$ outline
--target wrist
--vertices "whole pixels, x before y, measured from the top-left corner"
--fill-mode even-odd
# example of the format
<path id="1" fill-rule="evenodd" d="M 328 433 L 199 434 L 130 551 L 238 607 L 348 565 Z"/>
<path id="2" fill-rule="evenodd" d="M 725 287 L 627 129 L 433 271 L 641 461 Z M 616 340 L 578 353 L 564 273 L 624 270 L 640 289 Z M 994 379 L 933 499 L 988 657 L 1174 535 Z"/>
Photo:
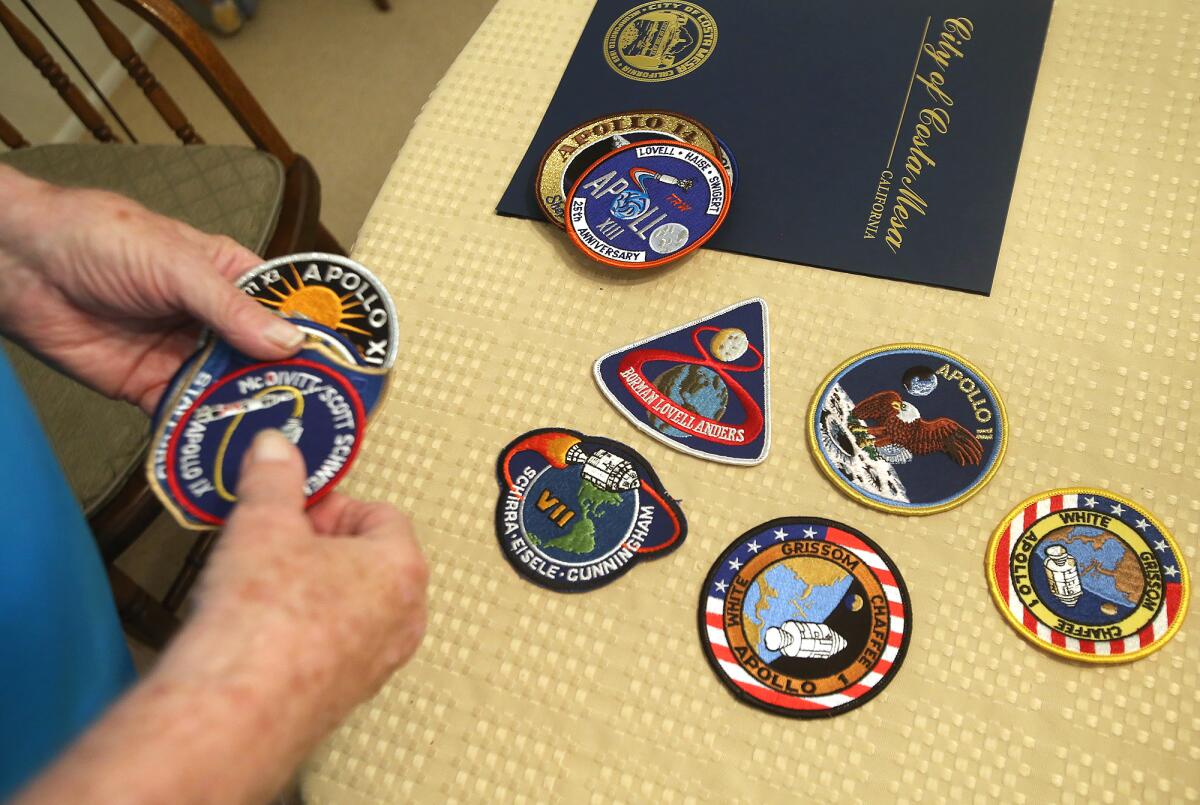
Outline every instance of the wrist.
<path id="1" fill-rule="evenodd" d="M 24 291 L 36 283 L 45 263 L 40 256 L 49 238 L 47 228 L 56 215 L 61 215 L 61 210 L 57 210 L 63 190 L 50 184 L 27 176 L 12 168 L 0 165 L 0 230 L 0 329 L 6 330 L 13 317 L 14 305 Z"/>

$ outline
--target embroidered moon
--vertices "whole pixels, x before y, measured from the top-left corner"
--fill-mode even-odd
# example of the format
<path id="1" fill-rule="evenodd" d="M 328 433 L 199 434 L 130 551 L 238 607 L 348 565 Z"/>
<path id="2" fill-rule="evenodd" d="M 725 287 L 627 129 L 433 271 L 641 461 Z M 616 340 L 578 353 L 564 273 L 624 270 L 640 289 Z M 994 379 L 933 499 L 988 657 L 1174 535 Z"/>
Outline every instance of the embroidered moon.
<path id="1" fill-rule="evenodd" d="M 745 332 L 737 328 L 725 328 L 717 332 L 710 341 L 710 350 L 712 355 L 723 362 L 731 362 L 739 359 L 746 353 L 748 346 L 748 339 Z"/>

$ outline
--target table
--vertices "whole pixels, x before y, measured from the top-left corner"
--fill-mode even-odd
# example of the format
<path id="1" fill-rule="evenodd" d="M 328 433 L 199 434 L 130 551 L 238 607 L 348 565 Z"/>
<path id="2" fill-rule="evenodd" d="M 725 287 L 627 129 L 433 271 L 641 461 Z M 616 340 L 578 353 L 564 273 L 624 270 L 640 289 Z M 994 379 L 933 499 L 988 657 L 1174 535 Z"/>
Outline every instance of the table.
<path id="1" fill-rule="evenodd" d="M 636 276 L 598 270 L 549 225 L 495 216 L 493 208 L 534 131 L 591 8 L 587 0 L 501 0 L 433 93 L 377 198 L 353 253 L 387 282 L 401 312 L 403 344 L 389 401 L 373 426 L 348 488 L 412 511 L 433 568 L 429 632 L 419 656 L 325 742 L 304 767 L 304 791 L 309 803 L 536 801 L 570 802 L 831 801 L 1180 801 L 1200 798 L 1200 624 L 1194 617 L 1164 650 L 1128 666 L 1100 667 L 1067 663 L 1035 649 L 1007 626 L 990 601 L 982 567 L 987 538 L 1002 517 L 1030 493 L 1075 483 L 1105 487 L 1144 503 L 1168 525 L 1196 570 L 1200 477 L 1200 253 L 1200 16 L 1187 0 L 1057 0 L 992 296 L 981 297 L 702 250 L 676 269 Z M 858 526 L 888 550 L 909 581 L 915 619 L 908 659 L 886 692 L 865 706 L 835 719 L 794 722 L 737 704 L 708 668 L 696 634 L 696 599 L 707 567 L 729 541 L 757 522 L 789 514 L 819 514 Z M 836 492 L 815 467 L 805 442 L 805 410 L 822 376 L 846 356 L 889 341 L 937 342 L 978 362 L 1003 391 L 1011 416 L 1011 448 L 996 480 L 965 505 L 939 515 L 910 519 L 871 511 Z M 552 424 L 624 440 L 649 458 L 690 519 L 691 533 L 682 549 L 594 593 L 563 596 L 520 580 L 503 559 L 493 533 L 496 454 L 515 434 Z M 605 401 L 590 379 L 591 361 L 610 349 L 758 294 L 771 311 L 774 439 L 769 461 L 751 468 L 705 463 L 642 436 Z"/>

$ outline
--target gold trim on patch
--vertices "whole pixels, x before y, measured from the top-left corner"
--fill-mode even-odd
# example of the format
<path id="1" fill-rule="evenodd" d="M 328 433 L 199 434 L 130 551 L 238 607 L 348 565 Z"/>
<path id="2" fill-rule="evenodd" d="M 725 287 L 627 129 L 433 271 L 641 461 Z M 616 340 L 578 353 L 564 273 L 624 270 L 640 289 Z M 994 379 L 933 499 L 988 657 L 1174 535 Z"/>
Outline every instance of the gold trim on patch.
<path id="1" fill-rule="evenodd" d="M 653 134 L 653 139 L 667 138 L 695 146 L 715 157 L 719 148 L 715 137 L 709 129 L 693 118 L 676 113 L 658 110 L 644 110 L 608 115 L 587 121 L 558 136 L 542 157 L 535 175 L 535 198 L 546 219 L 565 229 L 565 203 L 571 184 L 564 182 L 564 176 L 569 166 L 578 159 L 587 148 L 605 139 L 622 134 Z M 580 176 L 600 157 L 583 160 Z"/>
<path id="2" fill-rule="evenodd" d="M 992 600 L 1004 619 L 1021 637 L 1041 650 L 1074 661 L 1090 664 L 1118 664 L 1134 661 L 1157 651 L 1167 644 L 1178 632 L 1187 614 L 1190 600 L 1190 576 L 1183 553 L 1169 530 L 1145 507 L 1120 494 L 1094 487 L 1070 487 L 1050 490 L 1028 497 L 1005 515 L 991 535 L 985 555 L 984 570 Z M 1112 500 L 1130 509 L 1146 520 L 1163 538 L 1177 560 L 1182 592 L 1175 619 L 1168 624 L 1165 633 L 1149 645 L 1133 651 L 1117 654 L 1091 654 L 1075 651 L 1046 642 L 1028 628 L 1010 609 L 1007 594 L 1000 589 L 1001 581 L 994 572 L 999 545 L 1014 521 L 1030 506 L 1053 497 L 1066 495 L 1098 495 Z M 1052 631 L 1056 630 L 1029 610 L 1022 599 L 1022 612 L 1028 612 L 1039 623 Z M 1098 642 L 1110 643 L 1119 638 L 1114 638 Z M 1166 606 L 1165 595 L 1161 606 Z M 1080 510 L 1077 506 L 1069 511 Z"/>
<path id="3" fill-rule="evenodd" d="M 954 352 L 942 347 L 920 343 L 897 343 L 880 346 L 861 352 L 845 360 L 825 376 L 818 385 L 807 412 L 808 444 L 814 460 L 825 476 L 843 493 L 855 500 L 877 510 L 903 515 L 916 516 L 939 513 L 963 504 L 987 485 L 999 470 L 1007 451 L 1009 423 L 1006 407 L 994 382 L 972 362 Z M 957 362 L 985 383 L 996 404 L 1000 419 L 1000 443 L 995 460 L 990 468 L 978 481 L 962 494 L 949 501 L 933 506 L 917 508 L 906 508 L 873 500 L 859 491 L 838 473 L 821 451 L 814 422 L 821 397 L 830 384 L 847 367 L 856 362 L 877 354 L 905 349 L 931 351 Z"/>

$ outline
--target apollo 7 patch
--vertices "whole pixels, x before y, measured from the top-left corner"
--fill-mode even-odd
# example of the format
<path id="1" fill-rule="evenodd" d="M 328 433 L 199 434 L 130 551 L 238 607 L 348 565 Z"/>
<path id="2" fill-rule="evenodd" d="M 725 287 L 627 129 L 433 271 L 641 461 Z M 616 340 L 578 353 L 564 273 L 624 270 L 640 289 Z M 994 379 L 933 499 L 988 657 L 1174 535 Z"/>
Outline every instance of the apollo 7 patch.
<path id="1" fill-rule="evenodd" d="M 584 591 L 608 584 L 626 573 L 639 561 L 677 548 L 686 537 L 686 521 L 677 503 L 667 494 L 650 466 L 637 452 L 617 442 L 562 429 L 540 429 L 523 434 L 501 450 L 497 466 L 500 494 L 496 511 L 497 537 L 504 556 L 519 574 L 542 587 L 560 591 Z"/>

